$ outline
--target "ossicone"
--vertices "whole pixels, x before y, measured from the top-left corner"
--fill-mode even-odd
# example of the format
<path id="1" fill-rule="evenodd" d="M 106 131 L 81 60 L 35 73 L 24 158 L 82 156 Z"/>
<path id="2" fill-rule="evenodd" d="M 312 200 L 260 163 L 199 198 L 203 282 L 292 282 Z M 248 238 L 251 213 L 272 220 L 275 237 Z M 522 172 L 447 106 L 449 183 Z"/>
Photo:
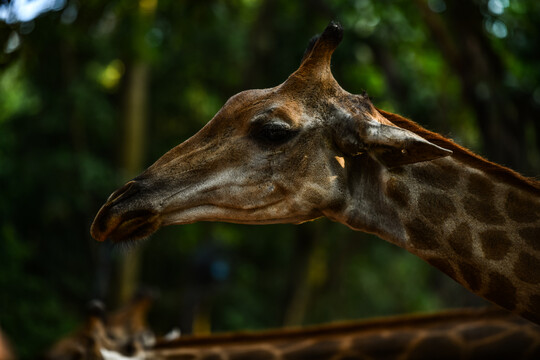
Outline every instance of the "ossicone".
<path id="1" fill-rule="evenodd" d="M 291 77 L 312 78 L 323 77 L 331 75 L 330 67 L 331 57 L 333 53 L 343 38 L 343 27 L 337 22 L 331 21 L 320 36 L 318 35 L 312 38 L 303 56 L 301 64 L 299 68 Z"/>

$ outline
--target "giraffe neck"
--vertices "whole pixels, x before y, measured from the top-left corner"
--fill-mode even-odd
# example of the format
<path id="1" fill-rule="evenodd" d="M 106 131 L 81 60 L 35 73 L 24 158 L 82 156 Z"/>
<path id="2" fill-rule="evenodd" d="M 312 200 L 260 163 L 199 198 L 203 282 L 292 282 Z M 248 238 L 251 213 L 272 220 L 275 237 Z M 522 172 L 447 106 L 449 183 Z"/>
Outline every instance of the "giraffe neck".
<path id="1" fill-rule="evenodd" d="M 429 162 L 419 163 L 392 170 L 388 170 L 372 162 L 372 169 L 366 173 L 366 163 L 361 165 L 364 175 L 359 175 L 360 180 L 352 191 L 351 202 L 339 220 L 355 229 L 371 232 L 406 249 L 441 270 L 473 292 L 505 308 L 536 322 L 540 323 L 540 191 L 519 186 L 451 157 Z M 379 187 L 374 192 L 373 186 Z"/>
<path id="2" fill-rule="evenodd" d="M 533 359 L 540 354 L 540 327 L 499 310 L 483 310 L 459 310 L 433 314 L 391 317 L 357 322 L 331 324 L 300 329 L 283 329 L 279 330 L 247 333 L 230 333 L 207 336 L 181 337 L 175 340 L 159 340 L 153 348 L 148 351 L 147 358 L 158 359 L 185 359 L 195 360 L 214 359 L 218 360 L 247 359 L 285 360 L 290 359 L 432 359 L 438 358 L 451 359 L 475 359 L 494 358 Z"/>

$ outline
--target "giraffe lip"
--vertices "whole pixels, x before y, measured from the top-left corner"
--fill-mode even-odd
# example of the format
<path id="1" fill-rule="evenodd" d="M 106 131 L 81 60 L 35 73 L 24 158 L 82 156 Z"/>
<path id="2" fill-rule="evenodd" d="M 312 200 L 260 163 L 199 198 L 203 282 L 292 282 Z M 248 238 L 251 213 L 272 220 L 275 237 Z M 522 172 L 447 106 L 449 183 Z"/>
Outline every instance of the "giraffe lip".
<path id="1" fill-rule="evenodd" d="M 119 214 L 110 214 L 105 205 L 98 213 L 91 227 L 91 236 L 98 241 L 103 241 L 108 239 L 116 243 L 131 241 L 145 238 L 158 230 L 162 223 L 159 213 L 148 210 L 134 210 Z"/>

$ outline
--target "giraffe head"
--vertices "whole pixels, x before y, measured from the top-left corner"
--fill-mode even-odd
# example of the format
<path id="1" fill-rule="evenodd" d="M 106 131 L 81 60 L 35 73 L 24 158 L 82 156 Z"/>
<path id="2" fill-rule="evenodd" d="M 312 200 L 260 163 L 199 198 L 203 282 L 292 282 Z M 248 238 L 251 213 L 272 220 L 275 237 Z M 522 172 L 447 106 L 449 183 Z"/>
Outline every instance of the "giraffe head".
<path id="1" fill-rule="evenodd" d="M 350 94 L 341 88 L 332 75 L 330 65 L 332 54 L 342 39 L 343 31 L 340 25 L 332 22 L 309 46 L 298 69 L 281 85 L 269 89 L 244 91 L 230 98 L 209 123 L 190 139 L 170 150 L 145 171 L 112 194 L 97 214 L 91 228 L 91 235 L 98 240 L 122 241 L 146 237 L 165 225 L 193 223 L 199 221 L 220 221 L 253 224 L 286 223 L 301 223 L 324 215 L 329 216 L 344 205 L 350 189 L 348 179 L 352 166 L 365 172 L 449 156 L 452 152 L 431 143 L 411 132 L 393 125 L 372 104 L 367 96 Z"/>
<path id="2" fill-rule="evenodd" d="M 154 293 L 146 289 L 139 292 L 128 304 L 113 312 L 106 312 L 104 304 L 98 300 L 93 300 L 88 304 L 85 322 L 78 330 L 60 339 L 44 354 L 43 359 L 48 360 L 106 359 L 139 359 L 144 349 L 153 345 L 155 341 L 153 333 L 147 326 L 146 320 L 148 311 L 155 297 Z"/>

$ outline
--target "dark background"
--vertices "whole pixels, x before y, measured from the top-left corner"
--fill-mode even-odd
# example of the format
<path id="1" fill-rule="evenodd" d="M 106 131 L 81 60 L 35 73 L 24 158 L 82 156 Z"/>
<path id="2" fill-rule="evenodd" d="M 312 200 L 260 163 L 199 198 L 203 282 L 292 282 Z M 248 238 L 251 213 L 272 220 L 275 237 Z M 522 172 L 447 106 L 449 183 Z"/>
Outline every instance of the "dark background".
<path id="1" fill-rule="evenodd" d="M 159 0 L 51 0 L 40 15 L 23 15 L 22 1 L 0 1 L 0 257 L 0 326 L 14 344 L 21 359 L 30 359 L 82 322 L 86 302 L 94 297 L 104 299 L 111 309 L 123 303 L 143 284 L 162 293 L 149 316 L 153 329 L 160 334 L 179 326 L 185 334 L 256 329 L 468 306 L 482 306 L 484 302 L 414 256 L 379 239 L 321 219 L 304 225 L 249 226 L 207 223 L 162 229 L 135 250 L 127 251 L 91 240 L 88 229 L 96 212 L 112 191 L 202 127 L 230 96 L 244 89 L 274 87 L 296 69 L 309 39 L 333 20 L 342 22 L 346 34 L 333 59 L 333 73 L 343 88 L 356 94 L 366 90 L 377 107 L 409 117 L 492 160 L 533 176 L 540 173 L 539 141 L 540 137 L 540 2 L 533 0 L 399 0 L 331 0 L 297 1 L 282 0 L 190 1 Z"/>

